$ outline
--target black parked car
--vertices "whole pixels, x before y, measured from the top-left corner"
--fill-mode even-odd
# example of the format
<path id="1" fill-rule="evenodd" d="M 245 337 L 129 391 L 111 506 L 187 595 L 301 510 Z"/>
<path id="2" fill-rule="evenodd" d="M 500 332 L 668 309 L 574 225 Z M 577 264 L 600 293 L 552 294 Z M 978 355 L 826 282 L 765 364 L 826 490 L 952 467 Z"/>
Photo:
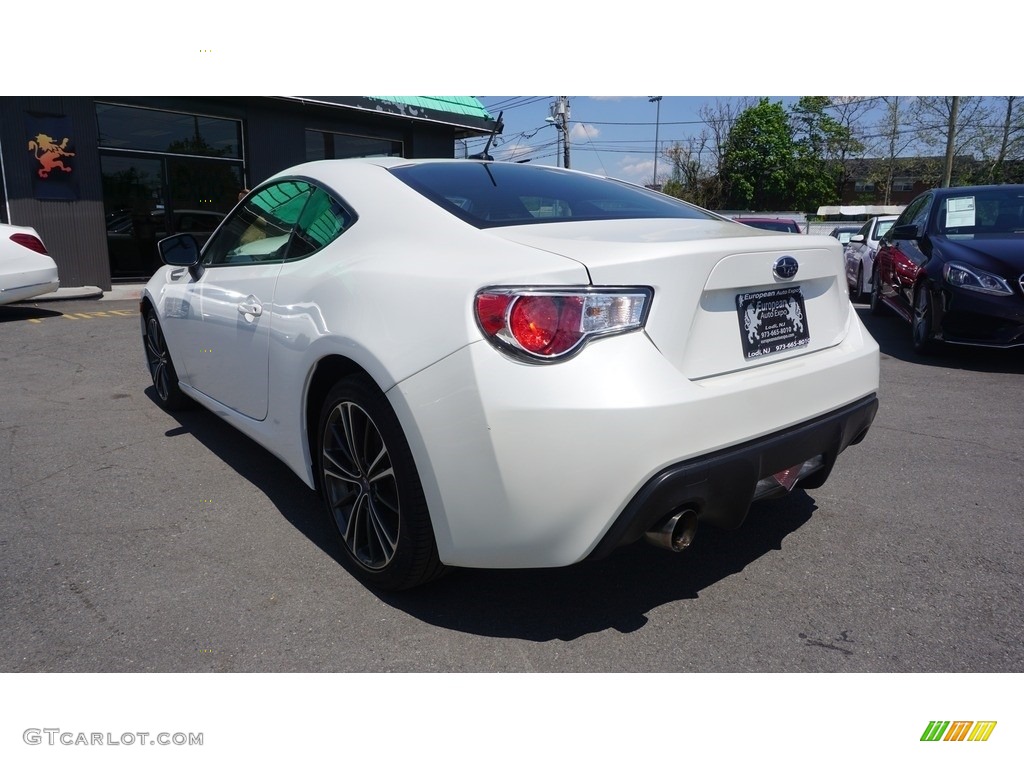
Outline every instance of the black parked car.
<path id="1" fill-rule="evenodd" d="M 835 226 L 828 235 L 835 238 L 844 246 L 850 242 L 851 237 L 859 232 L 862 226 L 858 224 L 856 225 L 849 225 Z"/>
<path id="2" fill-rule="evenodd" d="M 877 314 L 887 306 L 911 323 L 915 351 L 930 352 L 939 342 L 996 347 L 1024 346 L 1024 184 L 933 189 L 918 196 L 907 207 L 881 241 L 875 265 L 870 308 Z"/>

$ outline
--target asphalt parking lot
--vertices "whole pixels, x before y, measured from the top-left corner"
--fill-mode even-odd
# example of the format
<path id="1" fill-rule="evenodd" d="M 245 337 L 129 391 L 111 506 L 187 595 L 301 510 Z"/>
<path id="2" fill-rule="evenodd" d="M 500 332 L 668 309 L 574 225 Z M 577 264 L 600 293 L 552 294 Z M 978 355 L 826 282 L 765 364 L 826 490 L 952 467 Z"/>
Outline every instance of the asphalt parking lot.
<path id="1" fill-rule="evenodd" d="M 701 530 L 691 551 L 677 556 L 638 543 L 605 560 L 552 571 L 459 571 L 418 591 L 388 596 L 367 590 L 340 565 L 338 544 L 314 493 L 273 456 L 204 410 L 173 416 L 157 407 L 142 356 L 137 302 L 80 300 L 0 307 L 0 615 L 0 672 L 268 671 L 817 672 L 1024 672 L 1024 515 L 1024 410 L 1019 408 L 1024 354 L 959 349 L 930 360 L 913 356 L 908 326 L 894 317 L 876 318 L 859 309 L 883 351 L 879 417 L 866 440 L 843 455 L 825 487 L 760 504 L 736 533 Z"/>

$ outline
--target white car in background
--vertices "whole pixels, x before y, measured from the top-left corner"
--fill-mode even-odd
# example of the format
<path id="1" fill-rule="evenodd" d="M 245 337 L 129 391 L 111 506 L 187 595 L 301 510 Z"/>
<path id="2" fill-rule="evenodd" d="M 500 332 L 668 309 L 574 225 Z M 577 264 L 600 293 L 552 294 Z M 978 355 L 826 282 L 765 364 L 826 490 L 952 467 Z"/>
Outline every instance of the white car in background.
<path id="1" fill-rule="evenodd" d="M 641 187 L 569 170 L 497 161 L 374 159 L 318 161 L 271 177 L 239 203 L 201 249 L 188 233 L 161 240 L 162 267 L 146 286 L 140 308 L 146 358 L 159 401 L 170 410 L 195 400 L 273 452 L 323 499 L 353 573 L 375 587 L 399 590 L 429 581 L 450 566 L 493 568 L 556 567 L 603 555 L 642 538 L 677 552 L 691 543 L 698 524 L 739 527 L 753 501 L 824 483 L 841 451 L 863 439 L 876 412 L 880 353 L 847 299 L 835 238 L 762 232 Z"/>
<path id="2" fill-rule="evenodd" d="M 851 300 L 858 301 L 871 292 L 874 260 L 878 250 L 879 242 L 898 217 L 894 215 L 875 216 L 866 221 L 859 231 L 851 237 L 844 251 L 846 277 Z"/>
<path id="3" fill-rule="evenodd" d="M 41 238 L 34 228 L 0 223 L 0 305 L 25 300 L 57 290 L 59 286 L 58 269 L 53 259 L 49 256 Z"/>

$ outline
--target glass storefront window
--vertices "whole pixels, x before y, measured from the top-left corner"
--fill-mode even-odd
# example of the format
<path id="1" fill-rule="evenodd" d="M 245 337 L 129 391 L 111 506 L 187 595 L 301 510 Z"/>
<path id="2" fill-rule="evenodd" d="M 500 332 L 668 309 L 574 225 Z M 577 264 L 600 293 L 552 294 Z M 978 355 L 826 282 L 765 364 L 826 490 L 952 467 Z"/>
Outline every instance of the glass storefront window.
<path id="1" fill-rule="evenodd" d="M 241 140 L 241 125 L 240 121 L 192 114 L 100 103 L 96 103 L 100 147 L 105 148 L 240 159 L 242 155 Z"/>
<path id="2" fill-rule="evenodd" d="M 96 103 L 108 251 L 112 279 L 146 279 L 161 265 L 155 243 L 165 236 L 186 232 L 193 234 L 201 245 L 235 204 L 244 185 L 241 146 L 242 124 L 238 120 L 102 103 Z"/>
<path id="3" fill-rule="evenodd" d="M 307 161 L 330 159 L 361 157 L 404 157 L 403 141 L 306 129 L 305 133 L 306 157 Z"/>

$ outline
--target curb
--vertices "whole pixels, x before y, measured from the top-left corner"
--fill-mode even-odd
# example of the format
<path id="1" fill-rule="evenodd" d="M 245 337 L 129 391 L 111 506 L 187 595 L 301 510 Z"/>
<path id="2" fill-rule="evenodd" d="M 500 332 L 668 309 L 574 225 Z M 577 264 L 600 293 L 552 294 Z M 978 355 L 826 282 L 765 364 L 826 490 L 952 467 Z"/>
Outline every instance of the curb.
<path id="1" fill-rule="evenodd" d="M 26 303 L 34 303 L 85 299 L 96 300 L 137 300 L 141 298 L 144 287 L 143 283 L 134 284 L 114 285 L 110 291 L 106 291 L 96 286 L 86 286 L 59 288 L 55 291 L 28 299 Z"/>

